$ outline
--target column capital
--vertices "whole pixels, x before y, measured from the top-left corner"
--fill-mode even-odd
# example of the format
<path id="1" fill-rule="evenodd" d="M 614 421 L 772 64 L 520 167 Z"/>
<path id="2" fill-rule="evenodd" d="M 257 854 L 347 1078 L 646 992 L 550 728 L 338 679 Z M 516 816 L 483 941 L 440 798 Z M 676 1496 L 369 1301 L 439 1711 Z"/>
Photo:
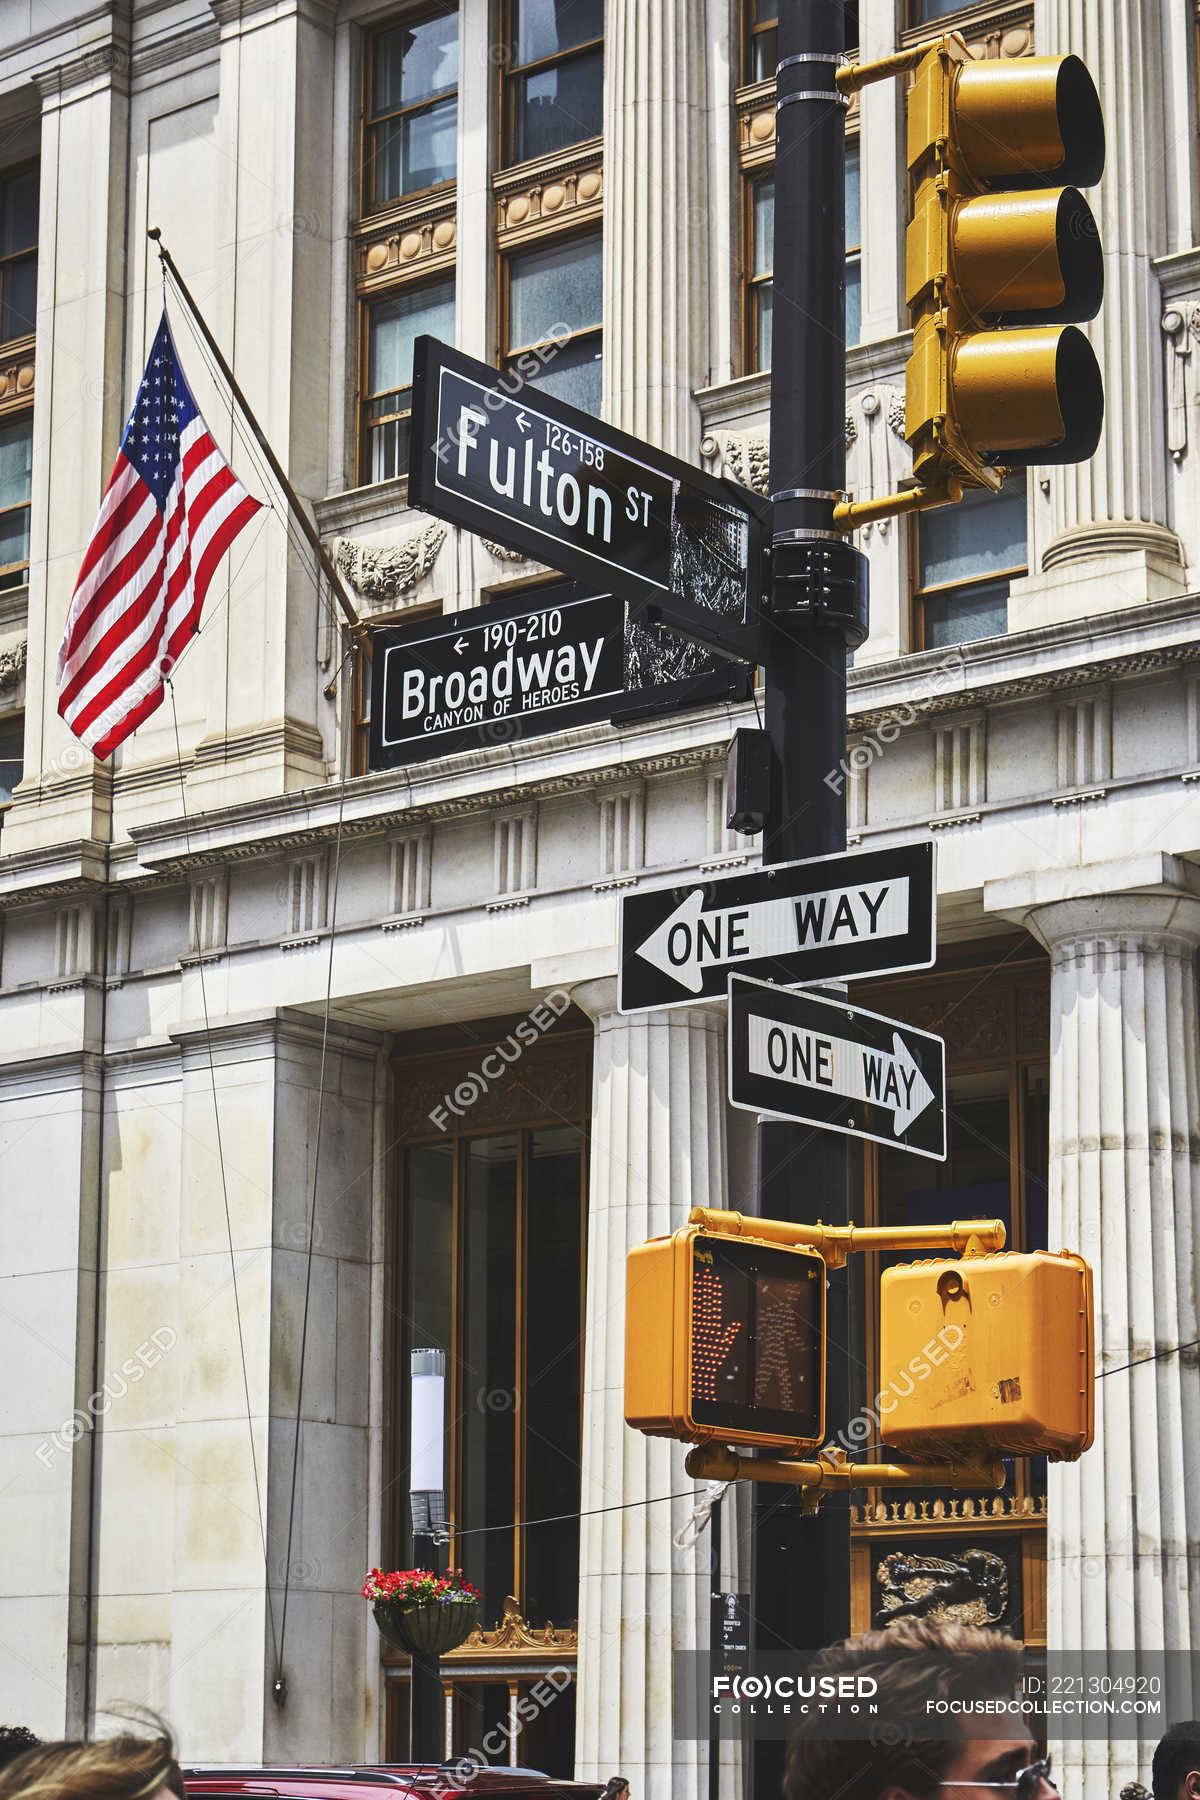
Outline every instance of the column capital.
<path id="1" fill-rule="evenodd" d="M 1180 858 L 1160 852 L 1146 852 L 1131 857 L 1069 869 L 1036 871 L 1027 875 L 987 882 L 984 889 L 984 911 L 1022 926 L 1052 953 L 1081 939 L 1175 940 L 1194 949 L 1200 945 L 1200 869 Z"/>

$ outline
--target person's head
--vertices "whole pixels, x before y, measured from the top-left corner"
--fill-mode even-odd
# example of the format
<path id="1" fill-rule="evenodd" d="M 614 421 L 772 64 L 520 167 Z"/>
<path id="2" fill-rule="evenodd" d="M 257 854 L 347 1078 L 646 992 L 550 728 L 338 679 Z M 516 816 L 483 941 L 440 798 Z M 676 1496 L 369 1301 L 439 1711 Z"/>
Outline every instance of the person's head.
<path id="1" fill-rule="evenodd" d="M 896 1741 L 834 1740 L 807 1733 L 803 1724 L 789 1743 L 784 1791 L 787 1800 L 826 1800 L 834 1793 L 842 1800 L 1050 1800 L 1054 1790 L 1045 1775 L 1027 1774 L 1017 1793 L 1017 1776 L 1037 1763 L 1038 1749 L 1020 1721 L 1013 1724 L 1007 1737 L 973 1736 L 956 1727 L 954 1714 L 945 1712 L 946 1736 L 916 1736 L 899 1729 Z M 928 1704 L 1013 1696 L 1020 1674 L 1021 1644 L 1004 1634 L 972 1626 L 906 1618 L 887 1630 L 867 1633 L 829 1648 L 813 1661 L 814 1674 L 869 1676 L 876 1684 L 873 1699 L 879 1710 L 880 1740 L 889 1738 L 888 1721 L 924 1718 Z"/>
<path id="2" fill-rule="evenodd" d="M 182 1797 L 183 1785 L 170 1736 L 140 1737 L 124 1735 L 88 1743 L 69 1741 L 40 1745 L 25 1752 L 0 1772 L 0 1800 L 171 1800 L 171 1796 Z"/>
<path id="3" fill-rule="evenodd" d="M 0 1726 L 0 1769 L 4 1768 L 17 1757 L 39 1746 L 41 1741 L 34 1733 L 24 1726 Z"/>
<path id="4" fill-rule="evenodd" d="M 1172 1725 L 1164 1735 L 1155 1750 L 1152 1762 L 1152 1789 L 1155 1800 L 1200 1800 L 1200 1721 L 1187 1721 Z"/>
<path id="5" fill-rule="evenodd" d="M 601 1800 L 629 1800 L 629 1785 L 627 1779 L 620 1775 L 615 1775 L 608 1780 Z"/>

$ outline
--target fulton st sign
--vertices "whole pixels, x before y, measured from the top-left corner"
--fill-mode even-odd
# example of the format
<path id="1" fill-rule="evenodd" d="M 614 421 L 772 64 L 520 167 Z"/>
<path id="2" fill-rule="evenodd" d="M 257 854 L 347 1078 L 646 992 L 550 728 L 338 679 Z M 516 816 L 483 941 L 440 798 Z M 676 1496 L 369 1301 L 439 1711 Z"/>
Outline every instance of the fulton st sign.
<path id="1" fill-rule="evenodd" d="M 743 623 L 762 588 L 763 504 L 759 497 L 683 463 L 512 376 L 471 359 L 430 337 L 419 337 L 414 350 L 412 445 L 408 499 L 413 505 L 522 552 L 556 569 L 643 606 L 686 633 L 690 621 L 697 639 L 751 665 L 756 657 Z"/>

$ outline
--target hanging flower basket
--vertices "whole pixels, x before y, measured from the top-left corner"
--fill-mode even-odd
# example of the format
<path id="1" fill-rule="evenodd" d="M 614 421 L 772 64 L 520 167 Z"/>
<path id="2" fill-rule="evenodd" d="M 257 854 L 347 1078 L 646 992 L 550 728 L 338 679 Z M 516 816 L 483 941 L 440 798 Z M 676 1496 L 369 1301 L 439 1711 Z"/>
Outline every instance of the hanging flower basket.
<path id="1" fill-rule="evenodd" d="M 384 1572 L 373 1568 L 362 1591 L 371 1602 L 376 1623 L 387 1640 L 412 1654 L 440 1656 L 464 1642 L 479 1621 L 479 1592 L 455 1570 L 441 1577 L 428 1570 Z"/>

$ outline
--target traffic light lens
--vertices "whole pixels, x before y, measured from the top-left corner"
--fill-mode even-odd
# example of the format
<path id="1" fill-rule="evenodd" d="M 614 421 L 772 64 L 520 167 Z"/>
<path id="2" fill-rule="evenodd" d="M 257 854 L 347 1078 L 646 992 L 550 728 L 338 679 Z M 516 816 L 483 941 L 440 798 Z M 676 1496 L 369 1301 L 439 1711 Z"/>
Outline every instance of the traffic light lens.
<path id="1" fill-rule="evenodd" d="M 1086 459 L 1096 452 L 1103 421 L 1103 388 L 1099 367 L 1090 343 L 1080 330 L 1070 326 L 1057 330 L 1050 328 L 978 332 L 962 339 L 955 350 L 950 379 L 955 415 L 965 436 L 989 465 L 1005 467 L 1066 463 Z"/>
<path id="2" fill-rule="evenodd" d="M 1071 324 L 1094 317 L 1101 305 L 1104 283 L 1103 259 L 1095 221 L 1084 197 L 1074 187 L 1054 191 L 987 194 L 960 202 L 954 210 L 951 237 L 951 261 L 961 301 L 975 315 L 994 319 L 1001 324 Z"/>
<path id="3" fill-rule="evenodd" d="M 797 1252 L 718 1236 L 697 1236 L 693 1246 L 691 1350 L 692 1362 L 691 1414 L 697 1426 L 763 1433 L 813 1442 L 820 1438 L 822 1389 L 821 1345 L 824 1298 L 824 1262 Z"/>
<path id="4" fill-rule="evenodd" d="M 957 67 L 954 81 L 952 135 L 967 177 L 974 182 L 1021 188 L 1095 185 L 1102 175 L 1105 157 L 1104 124 L 1098 95 L 1088 69 L 1078 57 L 970 61 Z"/>

